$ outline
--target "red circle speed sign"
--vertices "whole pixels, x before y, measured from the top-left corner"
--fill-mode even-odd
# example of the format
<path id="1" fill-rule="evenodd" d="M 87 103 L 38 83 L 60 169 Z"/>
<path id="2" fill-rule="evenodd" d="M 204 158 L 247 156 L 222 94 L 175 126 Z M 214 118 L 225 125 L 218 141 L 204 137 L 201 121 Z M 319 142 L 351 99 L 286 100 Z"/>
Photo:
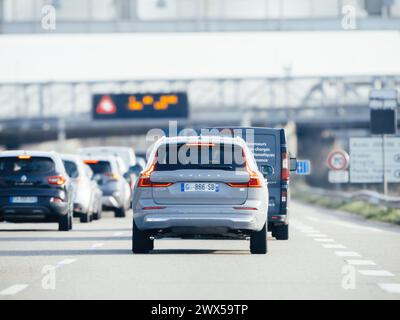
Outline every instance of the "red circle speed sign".
<path id="1" fill-rule="evenodd" d="M 347 152 L 343 150 L 333 150 L 335 151 L 330 152 L 328 156 L 327 162 L 328 166 L 331 170 L 335 170 L 337 171 L 341 170 L 345 170 L 348 168 L 349 164 L 349 156 Z"/>

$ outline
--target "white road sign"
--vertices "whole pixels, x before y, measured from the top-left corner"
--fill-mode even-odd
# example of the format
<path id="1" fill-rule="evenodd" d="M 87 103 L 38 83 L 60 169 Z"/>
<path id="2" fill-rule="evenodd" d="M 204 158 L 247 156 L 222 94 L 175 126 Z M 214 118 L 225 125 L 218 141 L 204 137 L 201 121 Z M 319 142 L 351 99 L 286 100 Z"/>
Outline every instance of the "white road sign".
<path id="1" fill-rule="evenodd" d="M 341 171 L 335 170 L 330 170 L 328 174 L 328 181 L 331 183 L 348 183 L 349 181 L 349 171 L 345 170 L 339 170 Z"/>
<path id="2" fill-rule="evenodd" d="M 349 156 L 346 151 L 342 150 L 335 150 L 331 152 L 330 152 L 327 159 L 327 163 L 328 167 L 332 170 L 345 170 L 348 168 L 349 162 Z"/>
<path id="3" fill-rule="evenodd" d="M 378 137 L 374 137 L 370 138 L 350 138 L 350 181 L 353 183 L 378 183 L 383 182 L 383 164 L 382 143 L 382 139 Z M 400 137 L 386 137 L 385 154 L 385 158 L 387 181 L 390 182 L 400 182 Z"/>

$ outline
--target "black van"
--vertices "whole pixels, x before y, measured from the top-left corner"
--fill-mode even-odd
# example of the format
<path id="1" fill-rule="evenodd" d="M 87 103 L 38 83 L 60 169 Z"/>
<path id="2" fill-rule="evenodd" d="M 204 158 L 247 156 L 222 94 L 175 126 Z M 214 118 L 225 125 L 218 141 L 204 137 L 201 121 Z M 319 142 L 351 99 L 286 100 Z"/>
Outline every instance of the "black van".
<path id="1" fill-rule="evenodd" d="M 296 159 L 289 157 L 288 146 L 287 148 L 285 130 L 281 128 L 235 127 L 220 127 L 218 128 L 208 128 L 202 129 L 201 135 L 213 135 L 218 134 L 230 136 L 238 136 L 244 139 L 253 153 L 260 171 L 268 181 L 269 194 L 268 229 L 277 240 L 288 240 L 289 236 L 288 201 L 289 199 L 289 183 L 290 171 L 296 171 Z"/>

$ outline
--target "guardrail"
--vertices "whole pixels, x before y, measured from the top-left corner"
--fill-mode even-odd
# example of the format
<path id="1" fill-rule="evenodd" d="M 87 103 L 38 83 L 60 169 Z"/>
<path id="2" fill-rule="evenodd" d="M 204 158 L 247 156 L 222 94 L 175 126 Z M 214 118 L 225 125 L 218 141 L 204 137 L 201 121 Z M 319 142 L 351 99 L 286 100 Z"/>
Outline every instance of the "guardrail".
<path id="1" fill-rule="evenodd" d="M 362 190 L 354 192 L 347 192 L 310 187 L 301 187 L 301 192 L 305 191 L 323 196 L 327 196 L 348 202 L 358 200 L 365 201 L 371 204 L 383 206 L 394 209 L 400 209 L 400 197 L 388 196 L 382 194 L 375 191 L 367 190 Z"/>

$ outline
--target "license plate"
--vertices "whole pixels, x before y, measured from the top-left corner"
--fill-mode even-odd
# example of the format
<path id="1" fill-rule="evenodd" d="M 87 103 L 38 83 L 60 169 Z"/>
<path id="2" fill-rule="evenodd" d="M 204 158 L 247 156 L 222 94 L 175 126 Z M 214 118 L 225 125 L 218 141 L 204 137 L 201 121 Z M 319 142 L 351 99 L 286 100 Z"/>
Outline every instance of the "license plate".
<path id="1" fill-rule="evenodd" d="M 38 200 L 37 197 L 11 197 L 10 200 L 11 203 L 22 203 L 26 204 L 37 203 Z"/>
<path id="2" fill-rule="evenodd" d="M 181 191 L 184 192 L 219 192 L 219 185 L 215 183 L 182 183 L 181 186 Z"/>

